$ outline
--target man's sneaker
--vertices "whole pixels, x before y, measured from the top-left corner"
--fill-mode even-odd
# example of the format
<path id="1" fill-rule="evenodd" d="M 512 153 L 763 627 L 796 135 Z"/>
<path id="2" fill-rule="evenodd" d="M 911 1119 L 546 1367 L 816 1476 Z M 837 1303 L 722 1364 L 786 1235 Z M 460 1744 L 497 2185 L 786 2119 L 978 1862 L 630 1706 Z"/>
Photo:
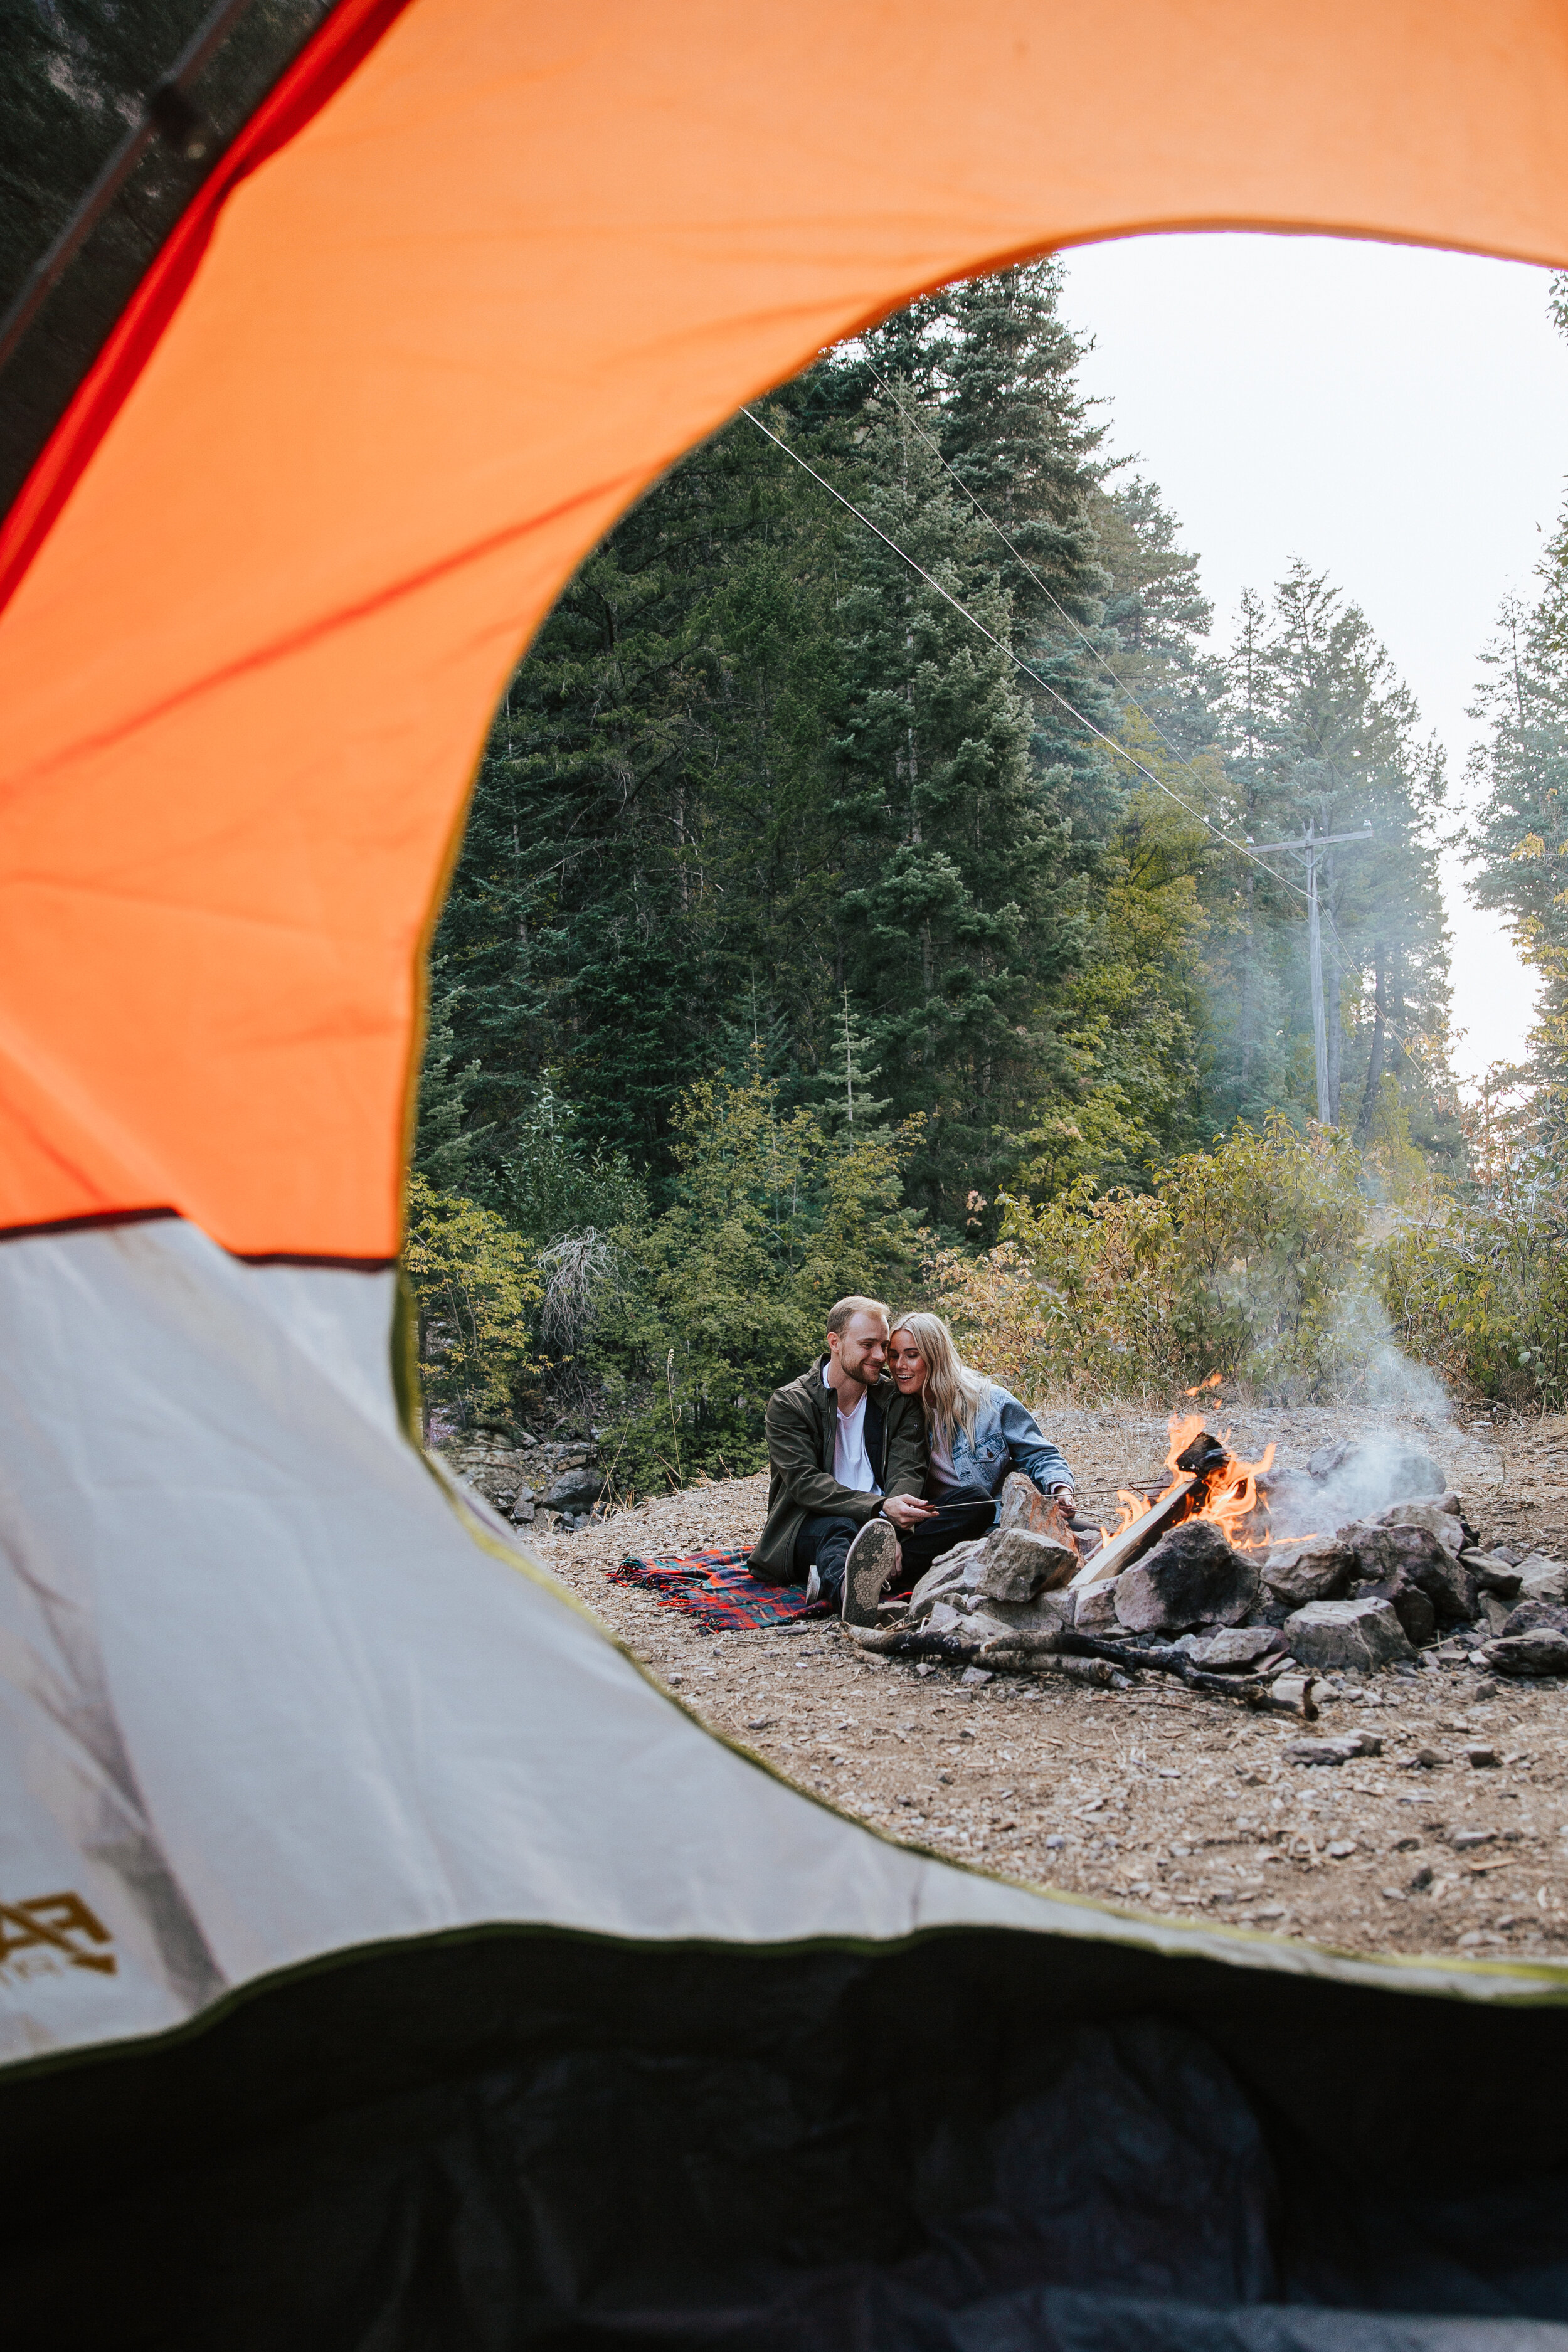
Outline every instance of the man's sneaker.
<path id="1" fill-rule="evenodd" d="M 805 1604 L 808 1608 L 819 1599 L 821 1592 L 821 1582 L 817 1568 L 813 1564 L 809 1570 L 805 1591 Z"/>
<path id="2" fill-rule="evenodd" d="M 873 1628 L 878 1622 L 877 1610 L 881 1592 L 897 1570 L 899 1552 L 896 1532 L 888 1520 L 878 1517 L 866 1523 L 852 1541 L 846 1558 L 841 1611 L 843 1622 Z"/>

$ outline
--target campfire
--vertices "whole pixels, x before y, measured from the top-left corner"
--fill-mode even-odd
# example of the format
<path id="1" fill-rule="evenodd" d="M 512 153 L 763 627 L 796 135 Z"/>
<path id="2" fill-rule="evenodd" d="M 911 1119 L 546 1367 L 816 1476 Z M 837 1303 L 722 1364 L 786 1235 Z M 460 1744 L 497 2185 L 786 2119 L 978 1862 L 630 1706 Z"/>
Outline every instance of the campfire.
<path id="1" fill-rule="evenodd" d="M 1049 1674 L 1125 1687 L 1148 1672 L 1178 1676 L 1189 1688 L 1312 1717 L 1322 1676 L 1413 1669 L 1420 1653 L 1516 1675 L 1568 1674 L 1568 1565 L 1507 1549 L 1483 1549 L 1436 1462 L 1399 1436 L 1373 1431 L 1322 1447 L 1300 1467 L 1276 1468 L 1274 1446 L 1247 1461 L 1195 1411 L 1171 1417 L 1164 1482 L 1121 1491 L 1118 1525 L 1096 1532 L 1037 1494 L 1013 1494 L 994 1533 L 961 1545 L 933 1563 L 905 1602 L 883 1604 L 897 1622 L 857 1637 L 897 1655 L 963 1663 L 965 1672 Z"/>
<path id="2" fill-rule="evenodd" d="M 1124 1488 L 1117 1490 L 1121 1514 L 1115 1528 L 1100 1528 L 1101 1546 L 1083 1573 L 1084 1581 L 1098 1581 L 1129 1565 L 1171 1528 L 1192 1519 L 1212 1519 L 1237 1550 L 1263 1552 L 1278 1542 L 1310 1540 L 1310 1534 L 1281 1536 L 1271 1526 L 1266 1483 L 1277 1450 L 1271 1442 L 1258 1461 L 1244 1461 L 1230 1447 L 1227 1435 L 1216 1436 L 1205 1427 L 1202 1414 L 1172 1415 L 1166 1467 L 1170 1481 L 1155 1496 Z"/>

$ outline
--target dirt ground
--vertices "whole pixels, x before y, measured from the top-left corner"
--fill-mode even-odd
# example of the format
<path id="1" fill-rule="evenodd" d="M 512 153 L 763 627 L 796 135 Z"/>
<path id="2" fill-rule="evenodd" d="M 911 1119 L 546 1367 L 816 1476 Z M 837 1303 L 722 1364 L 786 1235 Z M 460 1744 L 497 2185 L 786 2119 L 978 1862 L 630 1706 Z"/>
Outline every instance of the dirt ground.
<path id="1" fill-rule="evenodd" d="M 1343 1949 L 1568 1956 L 1568 1685 L 1491 1680 L 1468 1665 L 1395 1669 L 1363 1683 L 1342 1676 L 1316 1727 L 1196 1695 L 1152 1674 L 1125 1693 L 1005 1677 L 966 1687 L 954 1670 L 867 1659 L 836 1623 L 719 1635 L 607 1574 L 627 1552 L 674 1551 L 752 1541 L 761 1520 L 766 1479 L 714 1482 L 637 1506 L 577 1533 L 540 1537 L 531 1548 L 710 1727 L 885 1834 L 1014 1879 L 1096 1897 L 1119 1908 L 1254 1926 Z M 1379 1413 L 1375 1424 L 1422 1441 L 1460 1495 L 1481 1538 L 1568 1558 L 1568 1420 L 1437 1423 L 1416 1414 Z M 1117 1483 L 1158 1475 L 1167 1444 L 1164 1420 L 1078 1408 L 1042 1415 L 1074 1466 L 1089 1510 L 1111 1517 Z M 1249 1459 L 1272 1439 L 1286 1467 L 1334 1438 L 1364 1433 L 1370 1417 L 1324 1409 L 1212 1416 Z M 1290 1739 L 1360 1728 L 1381 1735 L 1384 1753 L 1333 1768 L 1300 1768 L 1283 1755 Z M 1469 1745 L 1495 1749 L 1495 1767 L 1471 1766 Z"/>

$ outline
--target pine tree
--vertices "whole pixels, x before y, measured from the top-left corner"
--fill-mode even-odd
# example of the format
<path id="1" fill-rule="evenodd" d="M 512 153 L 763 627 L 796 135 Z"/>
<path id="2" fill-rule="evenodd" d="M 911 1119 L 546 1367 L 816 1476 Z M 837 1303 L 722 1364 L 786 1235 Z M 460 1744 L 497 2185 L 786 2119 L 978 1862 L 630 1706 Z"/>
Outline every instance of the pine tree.
<path id="1" fill-rule="evenodd" d="M 1328 849 L 1320 859 L 1331 1121 L 1367 1129 L 1386 1073 L 1397 1076 L 1426 1147 L 1448 1154 L 1458 1147 L 1447 1091 L 1447 959 L 1435 828 L 1446 789 L 1440 752 L 1419 740 L 1417 709 L 1363 614 L 1326 580 L 1299 562 L 1277 588 L 1264 635 L 1249 635 L 1246 768 L 1237 773 L 1254 840 L 1351 832 L 1371 822 L 1371 845 Z M 1277 1013 L 1273 1039 L 1254 1038 L 1250 1093 L 1256 1102 L 1272 1063 L 1276 1102 L 1293 1102 L 1305 1116 L 1316 1112 L 1302 870 L 1299 862 L 1276 856 L 1280 883 L 1253 887 L 1270 907 L 1271 939 L 1260 942 L 1255 919 L 1251 946 L 1272 946 Z"/>
<path id="2" fill-rule="evenodd" d="M 889 1134 L 881 1117 L 891 1106 L 891 1097 L 873 1098 L 868 1090 L 880 1075 L 880 1066 L 863 1058 L 874 1050 L 868 1034 L 855 1016 L 847 985 L 841 992 L 841 1005 L 837 1028 L 835 1063 L 824 1070 L 822 1123 L 829 1134 L 840 1134 L 850 1143 Z"/>
<path id="3" fill-rule="evenodd" d="M 1041 1045 L 1029 1018 L 1037 1008 L 1039 968 L 1052 958 L 1047 891 L 1053 840 L 1028 775 L 1029 719 L 1009 660 L 879 540 L 865 534 L 846 552 L 853 580 L 839 605 L 844 641 L 844 718 L 834 746 L 842 780 L 834 813 L 840 828 L 847 888 L 842 900 L 844 965 L 870 1022 L 898 1116 L 924 1115 L 927 1131 L 909 1182 L 935 1214 L 953 1216 L 969 1189 L 991 1183 L 997 1156 L 995 1130 L 1011 1131 L 1033 1081 Z M 912 388 L 898 402 L 878 394 L 860 448 L 862 505 L 872 520 L 1005 642 L 1011 616 L 984 527 L 955 493 L 928 442 L 910 424 Z"/>
<path id="4" fill-rule="evenodd" d="M 1568 1125 L 1568 516 L 1566 509 L 1541 565 L 1542 593 L 1533 610 L 1505 602 L 1495 639 L 1483 658 L 1490 674 L 1472 714 L 1489 722 L 1488 739 L 1473 752 L 1469 780 L 1486 794 L 1470 829 L 1468 853 L 1474 873 L 1470 892 L 1478 903 L 1509 916 L 1521 959 L 1539 976 L 1540 987 L 1526 1066 L 1533 1094 L 1533 1113 L 1542 1140 L 1559 1150 Z"/>
<path id="5" fill-rule="evenodd" d="M 477 1059 L 455 1069 L 454 1009 L 458 993 L 447 982 L 445 959 L 437 958 L 431 962 L 426 1047 L 420 1073 L 414 1169 L 439 1191 L 467 1192 L 477 1153 L 486 1139 L 482 1133 L 477 1136 L 464 1122 L 469 1098 L 477 1090 L 481 1068 Z"/>

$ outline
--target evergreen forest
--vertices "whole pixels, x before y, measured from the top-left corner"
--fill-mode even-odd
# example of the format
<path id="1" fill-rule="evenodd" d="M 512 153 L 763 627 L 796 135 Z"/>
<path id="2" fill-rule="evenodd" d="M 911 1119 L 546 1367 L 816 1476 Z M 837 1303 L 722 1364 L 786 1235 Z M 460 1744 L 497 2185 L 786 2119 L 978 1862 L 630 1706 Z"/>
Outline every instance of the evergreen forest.
<path id="1" fill-rule="evenodd" d="M 1472 854 L 1478 895 L 1508 913 L 1545 985 L 1533 1058 L 1465 1108 L 1449 1073 L 1449 978 L 1438 870 L 1447 779 L 1417 709 L 1348 586 L 1300 565 L 1247 596 L 1228 649 L 1215 651 L 1198 564 L 1158 486 L 1110 459 L 1063 307 L 1060 266 L 1046 259 L 932 295 L 744 413 L 673 469 L 586 560 L 512 677 L 482 758 L 466 835 L 433 944 L 409 1243 L 430 1409 L 444 1423 L 567 1418 L 614 1429 L 627 1485 L 755 1465 L 767 1391 L 809 1357 L 830 1298 L 851 1287 L 943 1301 L 1004 1377 L 1131 1393 L 1216 1372 L 1287 1394 L 1341 1392 L 1406 1349 L 1511 1402 L 1556 1400 L 1552 1149 L 1568 1052 L 1568 522 L 1551 544 L 1536 608 L 1505 611 L 1489 655 Z M 1314 1035 L 1306 856 L 1269 846 L 1317 835 L 1323 1041 Z"/>

